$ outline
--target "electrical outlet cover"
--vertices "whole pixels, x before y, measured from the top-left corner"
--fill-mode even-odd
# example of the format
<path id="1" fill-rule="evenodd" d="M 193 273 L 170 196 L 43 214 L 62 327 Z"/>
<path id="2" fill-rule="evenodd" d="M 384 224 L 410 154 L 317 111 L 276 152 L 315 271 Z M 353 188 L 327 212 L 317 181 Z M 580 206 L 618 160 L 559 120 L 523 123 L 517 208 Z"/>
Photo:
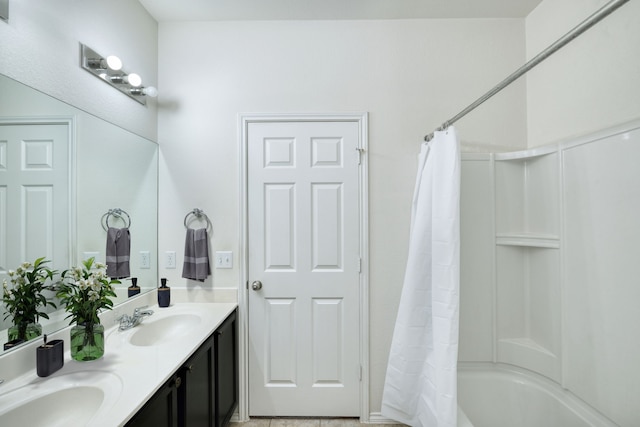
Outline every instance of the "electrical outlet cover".
<path id="1" fill-rule="evenodd" d="M 140 268 L 143 269 L 150 269 L 150 252 L 148 251 L 140 251 Z"/>
<path id="2" fill-rule="evenodd" d="M 166 251 L 165 254 L 165 268 L 170 269 L 175 269 L 176 267 L 176 252 L 174 251 Z"/>

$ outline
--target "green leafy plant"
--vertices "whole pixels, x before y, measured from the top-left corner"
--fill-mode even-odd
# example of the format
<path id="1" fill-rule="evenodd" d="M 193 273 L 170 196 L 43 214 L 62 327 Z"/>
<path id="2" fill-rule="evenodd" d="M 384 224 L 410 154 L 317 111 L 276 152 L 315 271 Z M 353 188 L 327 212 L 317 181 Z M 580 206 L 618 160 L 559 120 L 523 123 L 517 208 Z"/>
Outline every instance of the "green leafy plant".
<path id="1" fill-rule="evenodd" d="M 83 267 L 74 267 L 61 273 L 62 280 L 58 287 L 57 295 L 69 314 L 66 318 L 71 318 L 71 323 L 92 325 L 101 323 L 98 316 L 100 310 L 113 308 L 113 303 L 111 298 L 116 296 L 113 285 L 121 282 L 113 280 L 106 275 L 106 265 L 95 261 L 93 257 L 83 262 Z"/>
<path id="2" fill-rule="evenodd" d="M 48 319 L 48 314 L 41 310 L 48 305 L 56 308 L 55 303 L 49 300 L 44 293 L 47 290 L 54 290 L 53 283 L 47 284 L 47 281 L 53 282 L 53 277 L 57 272 L 46 267 L 45 264 L 50 262 L 43 257 L 35 260 L 33 264 L 26 262 L 20 265 L 15 271 L 11 270 L 8 273 L 11 285 L 11 288 L 5 278 L 3 284 L 3 301 L 6 312 L 4 319 L 12 317 L 14 325 L 20 326 L 38 322 L 40 317 Z"/>

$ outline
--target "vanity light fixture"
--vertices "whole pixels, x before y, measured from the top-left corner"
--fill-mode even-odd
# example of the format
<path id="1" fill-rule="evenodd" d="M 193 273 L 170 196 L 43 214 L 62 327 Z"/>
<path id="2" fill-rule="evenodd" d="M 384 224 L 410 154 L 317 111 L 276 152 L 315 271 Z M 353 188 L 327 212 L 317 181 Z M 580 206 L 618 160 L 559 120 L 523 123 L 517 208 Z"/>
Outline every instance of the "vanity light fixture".
<path id="1" fill-rule="evenodd" d="M 142 82 L 141 78 L 138 74 L 134 73 L 128 74 L 108 75 L 102 72 L 101 77 L 105 79 L 108 78 L 112 83 L 119 84 L 127 84 L 133 87 L 137 87 L 141 86 Z"/>
<path id="2" fill-rule="evenodd" d="M 105 71 L 107 70 L 118 71 L 122 69 L 122 61 L 117 56 L 113 55 L 108 56 L 105 58 L 100 57 L 96 53 L 96 57 L 87 57 L 85 65 L 93 70 Z"/>
<path id="3" fill-rule="evenodd" d="M 151 87 L 137 88 L 132 88 L 129 92 L 133 95 L 145 95 L 151 97 L 156 97 L 158 93 L 156 88 L 149 86 Z"/>
<path id="4" fill-rule="evenodd" d="M 122 70 L 122 61 L 117 57 L 113 55 L 105 57 L 99 54 L 92 49 L 81 43 L 81 62 L 80 66 L 87 71 L 113 87 L 144 105 L 146 105 L 146 97 L 157 97 L 157 89 L 151 86 L 143 87 L 141 77 L 135 73 L 127 73 Z"/>

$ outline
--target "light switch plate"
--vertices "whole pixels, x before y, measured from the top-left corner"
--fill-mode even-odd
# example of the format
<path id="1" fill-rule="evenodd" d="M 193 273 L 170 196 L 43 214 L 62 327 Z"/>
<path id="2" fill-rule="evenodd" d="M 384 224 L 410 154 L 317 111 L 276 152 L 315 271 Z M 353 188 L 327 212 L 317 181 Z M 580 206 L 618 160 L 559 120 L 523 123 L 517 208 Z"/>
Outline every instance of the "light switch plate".
<path id="1" fill-rule="evenodd" d="M 215 269 L 229 269 L 233 267 L 233 251 L 215 251 Z"/>

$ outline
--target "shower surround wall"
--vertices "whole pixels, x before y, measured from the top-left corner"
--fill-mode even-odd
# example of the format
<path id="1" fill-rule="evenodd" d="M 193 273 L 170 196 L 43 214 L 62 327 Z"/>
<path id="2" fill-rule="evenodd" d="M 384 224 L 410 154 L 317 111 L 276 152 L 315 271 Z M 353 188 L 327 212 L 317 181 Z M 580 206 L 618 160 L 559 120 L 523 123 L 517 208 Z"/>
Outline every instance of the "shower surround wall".
<path id="1" fill-rule="evenodd" d="M 508 363 L 529 369 L 555 381 L 619 425 L 625 427 L 640 426 L 637 404 L 640 393 L 640 341 L 637 336 L 640 314 L 637 306 L 640 296 L 637 242 L 640 238 L 640 173 L 635 165 L 640 155 L 640 121 L 593 135 L 517 153 L 488 155 L 465 155 L 463 161 L 462 236 L 462 252 L 460 361 L 478 361 Z M 476 192 L 492 196 L 482 198 Z"/>

